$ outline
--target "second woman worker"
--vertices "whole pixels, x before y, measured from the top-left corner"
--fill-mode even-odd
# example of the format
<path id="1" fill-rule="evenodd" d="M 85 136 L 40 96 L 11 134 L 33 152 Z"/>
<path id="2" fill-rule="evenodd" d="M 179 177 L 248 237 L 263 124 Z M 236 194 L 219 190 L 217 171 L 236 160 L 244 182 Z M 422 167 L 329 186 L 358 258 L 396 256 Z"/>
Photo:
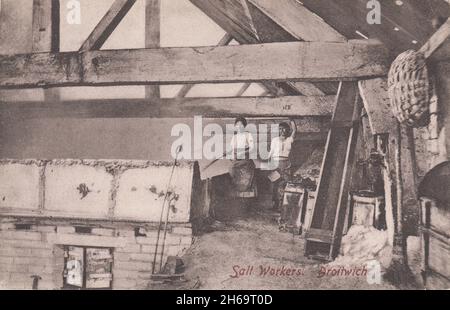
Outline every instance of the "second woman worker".
<path id="1" fill-rule="evenodd" d="M 291 163 L 289 158 L 290 154 L 297 130 L 297 126 L 293 120 L 291 120 L 290 124 L 283 122 L 279 124 L 279 137 L 272 138 L 269 156 L 269 160 L 271 164 L 279 174 L 279 178 L 274 182 L 272 196 L 273 208 L 281 213 L 279 221 L 280 230 L 284 230 L 286 228 L 286 224 L 288 220 L 287 208 L 283 204 L 284 191 L 287 184 L 291 179 Z"/>

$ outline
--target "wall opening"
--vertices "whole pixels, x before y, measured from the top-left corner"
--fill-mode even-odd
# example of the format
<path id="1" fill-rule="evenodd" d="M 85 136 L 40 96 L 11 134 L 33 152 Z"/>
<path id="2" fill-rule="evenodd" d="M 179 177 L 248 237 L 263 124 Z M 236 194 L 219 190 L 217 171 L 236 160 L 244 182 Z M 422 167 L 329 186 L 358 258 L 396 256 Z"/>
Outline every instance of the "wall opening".
<path id="1" fill-rule="evenodd" d="M 73 289 L 77 290 L 84 289 L 112 289 L 112 278 L 113 250 L 110 248 L 99 248 L 72 246 L 64 246 L 64 271 L 63 275 L 64 281 L 64 289 Z"/>

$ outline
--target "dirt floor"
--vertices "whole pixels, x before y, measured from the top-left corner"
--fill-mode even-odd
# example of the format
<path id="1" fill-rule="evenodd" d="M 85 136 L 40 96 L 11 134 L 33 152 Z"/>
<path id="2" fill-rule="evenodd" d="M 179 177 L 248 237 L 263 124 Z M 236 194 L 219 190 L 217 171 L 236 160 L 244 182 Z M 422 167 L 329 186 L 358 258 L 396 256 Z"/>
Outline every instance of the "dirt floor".
<path id="1" fill-rule="evenodd" d="M 229 219 L 207 226 L 202 234 L 196 237 L 192 247 L 182 257 L 185 267 L 185 280 L 178 283 L 170 283 L 154 288 L 197 289 L 396 289 L 388 283 L 374 284 L 369 284 L 365 275 L 336 275 L 340 267 L 304 258 L 304 240 L 298 235 L 286 232 L 280 232 L 276 223 L 277 214 L 261 207 L 256 211 L 247 212 L 245 215 L 237 216 L 236 211 L 232 212 L 234 219 Z M 347 270 L 351 268 L 362 268 L 362 264 L 354 266 L 346 266 Z M 321 276 L 320 271 L 329 270 L 329 275 Z"/>

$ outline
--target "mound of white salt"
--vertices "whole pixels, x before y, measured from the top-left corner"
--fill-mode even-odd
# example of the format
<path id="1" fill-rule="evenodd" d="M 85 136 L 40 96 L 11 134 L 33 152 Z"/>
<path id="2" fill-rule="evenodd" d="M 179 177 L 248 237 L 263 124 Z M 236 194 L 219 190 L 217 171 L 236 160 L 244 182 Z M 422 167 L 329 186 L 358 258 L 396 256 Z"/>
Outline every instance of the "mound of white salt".
<path id="1" fill-rule="evenodd" d="M 373 227 L 367 227 L 360 225 L 353 225 L 342 239 L 339 256 L 329 265 L 342 265 L 340 266 L 360 265 L 373 260 L 378 260 L 383 268 L 387 268 L 388 267 L 392 257 L 392 248 L 388 242 L 388 235 L 387 231 L 382 231 L 378 230 Z"/>

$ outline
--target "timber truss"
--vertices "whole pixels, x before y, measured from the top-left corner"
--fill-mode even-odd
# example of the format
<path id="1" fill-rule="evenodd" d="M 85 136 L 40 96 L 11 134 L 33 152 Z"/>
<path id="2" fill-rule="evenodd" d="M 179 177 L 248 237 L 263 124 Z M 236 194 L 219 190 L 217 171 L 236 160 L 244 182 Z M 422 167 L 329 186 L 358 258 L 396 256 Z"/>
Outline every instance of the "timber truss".
<path id="1" fill-rule="evenodd" d="M 429 61 L 435 63 L 450 58 L 450 20 L 446 21 L 437 31 L 433 30 L 430 22 L 417 12 L 424 10 L 408 2 L 404 7 L 411 14 L 395 23 L 394 8 L 383 10 L 386 23 L 379 27 L 369 27 L 365 21 L 364 7 L 365 1 L 355 0 L 351 9 L 343 1 L 315 0 L 234 0 L 189 0 L 225 30 L 226 34 L 215 47 L 175 48 L 159 48 L 159 0 L 146 0 L 146 49 L 99 50 L 137 0 L 116 0 L 77 52 L 59 53 L 59 2 L 55 0 L 34 0 L 33 25 L 33 54 L 0 55 L 0 89 L 45 88 L 46 101 L 38 103 L 2 103 L 0 111 L 3 115 L 30 114 L 39 117 L 163 117 L 185 117 L 191 115 L 226 117 L 238 115 L 276 117 L 331 116 L 331 127 L 328 134 L 311 227 L 307 234 L 306 251 L 308 255 L 331 259 L 336 255 L 342 232 L 354 158 L 358 128 L 362 107 L 367 113 L 373 135 L 392 135 L 398 127 L 397 121 L 391 116 L 386 88 L 386 76 L 391 62 L 398 53 L 418 43 L 423 44 L 421 50 Z M 56 87 L 77 86 L 111 86 L 116 85 L 146 85 L 146 100 L 108 100 L 61 102 L 53 92 Z M 183 98 L 196 83 L 232 83 L 244 83 L 236 98 Z M 160 99 L 157 85 L 184 84 L 175 99 Z M 254 81 L 266 88 L 266 96 L 248 98 L 240 97 Z M 378 40 L 358 39 L 351 24 L 359 25 L 358 35 L 370 33 Z M 404 175 L 415 174 L 410 164 L 402 169 Z M 391 35 L 385 35 L 392 27 L 399 30 Z M 409 198 L 391 199 L 400 203 Z M 411 33 L 417 34 L 418 38 L 407 37 Z M 399 176 L 391 169 L 393 179 Z M 233 40 L 240 45 L 228 45 Z M 443 4 L 438 0 L 429 0 L 434 3 Z M 419 0 L 415 5 L 425 5 Z M 406 151 L 406 157 L 412 155 Z"/>

